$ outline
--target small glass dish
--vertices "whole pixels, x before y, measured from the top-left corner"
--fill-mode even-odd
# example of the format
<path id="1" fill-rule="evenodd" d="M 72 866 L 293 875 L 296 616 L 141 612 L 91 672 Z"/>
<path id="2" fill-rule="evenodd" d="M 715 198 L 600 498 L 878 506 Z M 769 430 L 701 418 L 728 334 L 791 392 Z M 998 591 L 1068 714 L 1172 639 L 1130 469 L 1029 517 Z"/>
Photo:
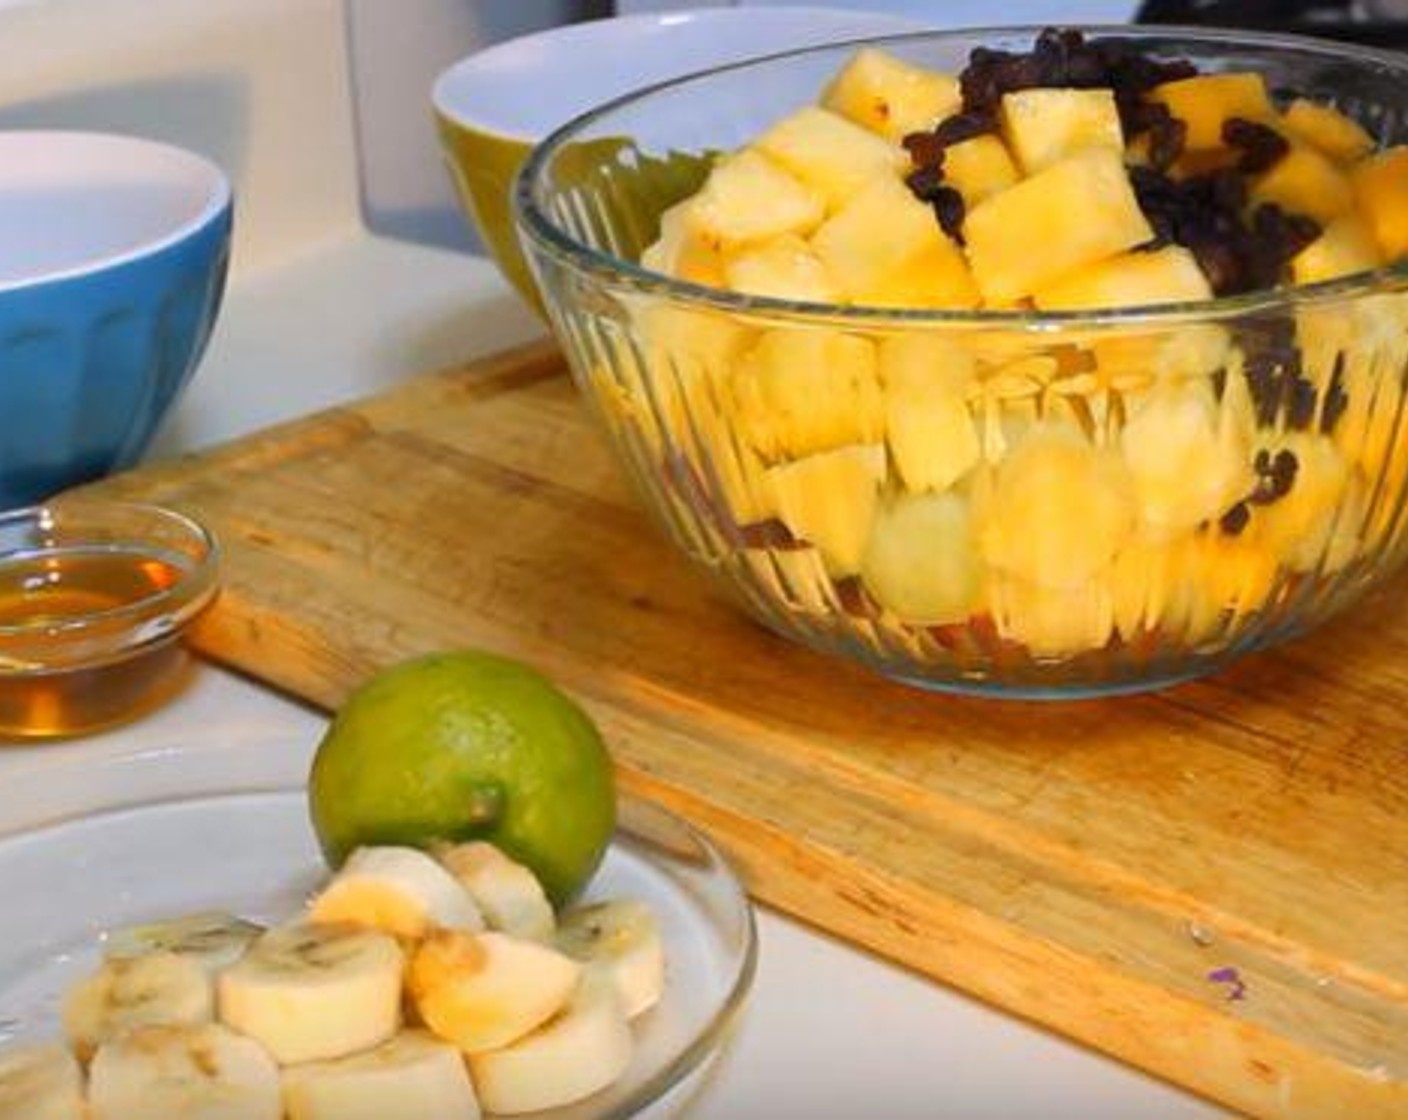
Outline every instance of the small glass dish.
<path id="1" fill-rule="evenodd" d="M 77 498 L 0 514 L 0 737 L 31 739 L 62 737 L 86 733 L 131 719 L 170 696 L 183 678 L 188 658 L 180 638 L 190 621 L 214 599 L 218 584 L 218 547 L 210 532 L 187 516 L 155 506 Z"/>

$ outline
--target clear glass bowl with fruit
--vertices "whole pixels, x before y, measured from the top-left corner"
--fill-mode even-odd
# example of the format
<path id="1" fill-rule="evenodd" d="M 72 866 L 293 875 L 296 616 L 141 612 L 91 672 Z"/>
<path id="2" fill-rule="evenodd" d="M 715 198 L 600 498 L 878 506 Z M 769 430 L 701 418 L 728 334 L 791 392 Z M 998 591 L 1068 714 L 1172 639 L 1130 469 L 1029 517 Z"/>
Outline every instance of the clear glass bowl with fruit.
<path id="1" fill-rule="evenodd" d="M 773 630 L 912 683 L 968 691 L 1057 696 L 1148 688 L 1198 674 L 1320 623 L 1394 570 L 1404 553 L 1408 325 L 1408 58 L 1288 37 L 1158 29 L 1012 30 L 910 35 L 781 55 L 660 85 L 577 119 L 540 147 L 519 181 L 516 205 L 522 236 L 575 376 L 647 503 L 678 545 Z"/>

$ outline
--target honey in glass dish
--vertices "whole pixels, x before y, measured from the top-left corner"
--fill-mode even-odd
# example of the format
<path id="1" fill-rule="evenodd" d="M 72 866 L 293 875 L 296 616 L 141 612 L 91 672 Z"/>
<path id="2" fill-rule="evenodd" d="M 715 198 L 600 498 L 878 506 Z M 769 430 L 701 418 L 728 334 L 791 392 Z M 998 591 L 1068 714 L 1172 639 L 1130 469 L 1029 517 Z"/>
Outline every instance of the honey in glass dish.
<path id="1" fill-rule="evenodd" d="M 0 516 L 0 736 L 27 739 L 70 736 L 121 723 L 151 709 L 178 689 L 188 663 L 180 637 L 184 626 L 214 596 L 214 542 L 202 528 L 182 516 L 156 508 L 113 503 L 75 502 Z"/>

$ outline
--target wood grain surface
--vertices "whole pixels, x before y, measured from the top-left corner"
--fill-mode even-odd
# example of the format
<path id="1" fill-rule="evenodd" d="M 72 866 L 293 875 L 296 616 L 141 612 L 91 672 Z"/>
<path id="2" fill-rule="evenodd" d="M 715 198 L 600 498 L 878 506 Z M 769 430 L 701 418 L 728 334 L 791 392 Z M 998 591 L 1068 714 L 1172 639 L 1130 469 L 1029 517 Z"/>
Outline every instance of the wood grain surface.
<path id="1" fill-rule="evenodd" d="M 96 489 L 171 504 L 208 521 L 225 544 L 226 590 L 195 639 L 206 655 L 329 709 L 376 668 L 429 649 L 479 645 L 535 662 L 580 697 L 605 729 L 626 788 L 659 799 L 707 828 L 731 853 L 756 898 L 888 957 L 1247 1113 L 1272 1116 L 1408 1117 L 1408 598 L 1401 580 L 1327 630 L 1210 679 L 1149 696 L 1058 705 L 971 700 L 914 691 L 784 642 L 734 612 L 641 515 L 550 348 L 536 347 L 410 382 L 378 397 L 256 435 L 209 453 L 113 479 Z"/>

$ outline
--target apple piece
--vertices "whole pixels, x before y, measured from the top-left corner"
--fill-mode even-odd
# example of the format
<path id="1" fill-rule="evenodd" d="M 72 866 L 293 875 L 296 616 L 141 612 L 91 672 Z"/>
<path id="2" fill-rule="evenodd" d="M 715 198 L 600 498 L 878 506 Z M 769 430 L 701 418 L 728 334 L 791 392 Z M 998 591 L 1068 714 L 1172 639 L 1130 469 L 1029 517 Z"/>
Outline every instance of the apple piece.
<path id="1" fill-rule="evenodd" d="M 1024 173 L 1030 176 L 1071 155 L 1089 148 L 1103 148 L 1123 157 L 1124 138 L 1113 92 L 1107 89 L 1036 88 L 1007 93 L 1002 97 L 1000 119 L 1003 136 Z"/>
<path id="2" fill-rule="evenodd" d="M 886 459 L 883 444 L 869 444 L 841 447 L 770 468 L 767 473 L 780 519 L 796 537 L 817 547 L 833 580 L 858 574 L 869 538 L 886 472 Z"/>
<path id="3" fill-rule="evenodd" d="M 887 176 L 893 179 L 907 166 L 908 156 L 904 151 L 838 114 L 822 108 L 806 107 L 776 123 L 755 142 L 755 147 L 823 197 L 828 210 L 833 212 L 845 204 L 853 194 L 876 178 Z"/>
<path id="4" fill-rule="evenodd" d="M 722 269 L 728 287 L 739 292 L 779 299 L 820 303 L 837 303 L 841 297 L 825 266 L 807 241 L 794 234 L 786 234 L 740 251 Z"/>
<path id="5" fill-rule="evenodd" d="M 1120 156 L 1096 147 L 1069 157 L 985 201 L 968 213 L 964 226 L 969 258 L 975 278 L 986 302 L 1006 301 L 1029 296 L 1070 272 L 1150 240 L 1154 235 L 1137 202 Z"/>
<path id="6" fill-rule="evenodd" d="M 963 198 L 967 208 L 971 209 L 986 199 L 1016 184 L 1021 176 L 1006 146 L 998 136 L 988 134 L 975 137 L 947 147 L 944 152 L 943 177 L 945 184 L 958 191 Z"/>
<path id="7" fill-rule="evenodd" d="M 961 95 L 957 80 L 954 76 L 908 63 L 887 52 L 867 46 L 859 50 L 827 86 L 821 97 L 821 105 L 896 144 L 908 133 L 932 129 L 940 120 L 961 109 Z"/>
<path id="8" fill-rule="evenodd" d="M 1297 140 L 1311 146 L 1340 164 L 1353 163 L 1370 153 L 1374 147 L 1374 139 L 1361 125 L 1334 107 L 1306 98 L 1296 98 L 1285 111 L 1280 122 L 1283 129 Z"/>
<path id="9" fill-rule="evenodd" d="M 874 598 L 904 622 L 915 625 L 947 625 L 964 621 L 977 609 L 981 585 L 980 568 L 970 507 L 965 498 L 951 491 L 940 494 L 901 495 L 879 507 L 861 565 L 861 579 Z"/>

